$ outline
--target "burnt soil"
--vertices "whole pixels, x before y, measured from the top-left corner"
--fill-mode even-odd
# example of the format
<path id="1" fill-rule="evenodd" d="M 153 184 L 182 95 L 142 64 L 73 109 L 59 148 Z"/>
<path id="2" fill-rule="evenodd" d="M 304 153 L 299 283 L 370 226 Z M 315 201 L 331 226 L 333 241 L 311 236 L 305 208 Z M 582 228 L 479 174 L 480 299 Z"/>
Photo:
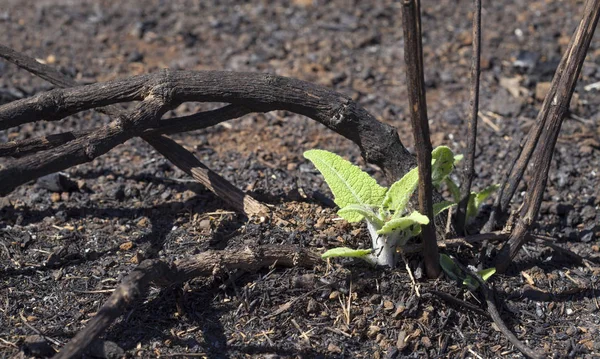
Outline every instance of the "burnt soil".
<path id="1" fill-rule="evenodd" d="M 94 161 L 65 171 L 76 185 L 56 193 L 35 182 L 23 185 L 0 201 L 0 357 L 49 356 L 87 324 L 120 281 L 145 257 L 172 260 L 210 249 L 238 248 L 257 243 L 296 244 L 319 251 L 335 246 L 369 247 L 367 228 L 339 221 L 325 181 L 301 155 L 306 149 L 329 149 L 362 166 L 384 184 L 381 171 L 364 163 L 356 145 L 308 119 L 285 112 L 250 115 L 209 129 L 173 136 L 211 168 L 258 199 L 272 206 L 280 221 L 253 222 L 235 213 L 213 194 L 192 181 L 140 139 L 131 140 Z M 0 10 L 0 42 L 55 66 L 84 84 L 153 72 L 161 68 L 268 72 L 319 83 L 351 96 L 380 120 L 396 127 L 404 144 L 412 151 L 406 96 L 400 4 L 394 1 L 150 1 L 3 0 Z M 270 267 L 255 273 L 231 272 L 224 278 L 199 278 L 181 288 L 155 289 L 117 320 L 86 355 L 112 357 L 195 356 L 213 358 L 375 358 L 426 357 L 517 358 L 521 356 L 486 317 L 431 294 L 436 289 L 484 308 L 479 293 L 472 294 L 443 276 L 437 280 L 423 279 L 421 261 L 417 255 L 408 258 L 421 286 L 417 297 L 405 269 L 380 270 L 350 261 L 335 261 L 311 269 Z M 548 236 L 567 253 L 538 243 L 526 245 L 507 274 L 491 277 L 502 315 L 511 330 L 528 345 L 553 357 L 600 358 L 600 169 L 600 90 L 584 86 L 600 81 L 600 40 L 596 37 L 584 65 L 571 108 L 557 144 L 537 232 Z M 499 183 L 522 138 L 534 122 L 545 90 L 578 22 L 583 1 L 514 1 L 484 3 L 480 136 L 477 151 L 475 188 Z M 423 1 L 424 56 L 432 142 L 463 153 L 465 146 L 471 38 L 470 1 Z M 95 127 L 109 119 L 90 110 L 55 123 L 34 123 L 0 133 L 1 142 L 67 130 Z M 0 103 L 4 103 L 51 89 L 51 85 L 0 60 Z M 487 265 L 501 243 L 491 243 L 485 262 L 479 263 L 480 246 L 448 249 L 465 264 Z M 174 111 L 177 115 L 213 108 L 214 104 L 188 103 Z M 516 209 L 528 189 L 524 183 L 513 202 Z"/>

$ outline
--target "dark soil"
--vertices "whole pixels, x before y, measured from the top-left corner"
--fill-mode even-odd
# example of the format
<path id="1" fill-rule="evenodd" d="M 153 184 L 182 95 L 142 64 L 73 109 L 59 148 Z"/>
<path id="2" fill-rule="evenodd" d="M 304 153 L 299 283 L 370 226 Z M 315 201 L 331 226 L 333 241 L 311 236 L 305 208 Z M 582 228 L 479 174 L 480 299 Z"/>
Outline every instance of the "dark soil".
<path id="1" fill-rule="evenodd" d="M 333 246 L 369 246 L 365 227 L 339 221 L 324 180 L 301 155 L 311 147 L 333 150 L 365 168 L 357 146 L 310 120 L 284 112 L 247 116 L 203 131 L 174 136 L 210 167 L 258 199 L 273 205 L 281 221 L 256 223 L 236 214 L 214 195 L 193 182 L 139 139 L 132 140 L 90 163 L 65 171 L 76 185 L 56 193 L 37 183 L 25 184 L 0 201 L 0 357 L 50 356 L 87 324 L 120 281 L 144 258 L 178 259 L 207 249 L 240 248 L 257 242 L 298 244 L 320 251 Z M 40 59 L 86 83 L 152 72 L 164 67 L 189 70 L 222 70 L 270 72 L 322 84 L 354 97 L 377 118 L 396 127 L 405 146 L 412 146 L 407 112 L 400 5 L 397 1 L 159 1 L 2 0 L 0 43 Z M 308 270 L 267 268 L 257 273 L 231 272 L 227 279 L 198 279 L 176 289 L 151 290 L 146 300 L 131 308 L 105 334 L 88 355 L 116 357 L 198 356 L 212 358 L 279 358 L 522 357 L 486 317 L 437 298 L 431 290 L 443 291 L 484 308 L 479 294 L 471 294 L 447 279 L 420 281 L 422 297 L 416 295 L 405 270 L 377 270 L 346 260 Z M 600 39 L 593 42 L 572 102 L 572 118 L 566 120 L 557 146 L 538 230 L 577 256 L 538 244 L 527 245 L 507 274 L 492 277 L 503 319 L 522 341 L 552 357 L 600 358 L 600 173 L 599 90 L 584 87 L 600 80 Z M 583 1 L 512 1 L 484 3 L 480 139 L 478 143 L 475 188 L 499 183 L 519 144 L 536 117 L 544 90 L 580 18 Z M 470 1 L 423 1 L 424 56 L 433 145 L 447 145 L 461 153 L 465 147 L 471 38 Z M 72 129 L 94 127 L 109 120 L 95 112 L 85 112 L 56 123 L 35 123 L 0 133 L 1 142 Z M 53 87 L 8 63 L 0 62 L 0 103 L 46 91 Z M 478 264 L 480 247 L 451 250 L 465 264 Z M 174 113 L 182 114 L 210 108 L 205 104 L 185 104 Z M 410 263 L 417 276 L 423 270 L 418 255 Z M 367 165 L 366 169 L 384 183 L 380 170 Z M 515 199 L 515 209 L 528 189 L 524 184 Z"/>

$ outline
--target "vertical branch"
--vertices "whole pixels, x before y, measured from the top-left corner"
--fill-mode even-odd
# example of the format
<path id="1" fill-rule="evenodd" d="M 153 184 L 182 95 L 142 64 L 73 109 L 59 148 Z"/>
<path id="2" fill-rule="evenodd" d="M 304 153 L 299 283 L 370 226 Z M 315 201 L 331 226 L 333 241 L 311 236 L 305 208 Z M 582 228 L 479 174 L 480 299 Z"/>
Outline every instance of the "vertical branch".
<path id="1" fill-rule="evenodd" d="M 496 266 L 499 272 L 504 272 L 518 251 L 527 240 L 527 234 L 535 222 L 540 209 L 546 185 L 554 148 L 566 113 L 568 109 L 575 85 L 584 61 L 600 15 L 600 0 L 587 0 L 585 5 L 583 18 L 573 36 L 572 44 L 568 52 L 563 55 L 564 72 L 554 78 L 552 87 L 555 91 L 549 93 L 544 102 L 549 105 L 548 116 L 543 120 L 545 124 L 541 133 L 538 148 L 533 159 L 534 168 L 531 188 L 523 204 L 517 224 L 508 241 L 504 246 L 496 259 Z"/>
<path id="2" fill-rule="evenodd" d="M 422 228 L 423 248 L 423 255 L 426 271 L 429 278 L 436 278 L 439 274 L 440 270 L 433 211 L 431 172 L 431 158 L 432 146 L 430 141 L 424 81 L 421 35 L 420 0 L 404 0 L 402 10 L 404 42 L 404 53 L 406 65 L 408 91 L 411 119 L 417 157 L 419 177 L 418 195 L 420 212 L 430 218 L 430 223 Z"/>
<path id="3" fill-rule="evenodd" d="M 457 230 L 463 232 L 466 225 L 466 215 L 467 207 L 471 191 L 471 187 L 474 176 L 474 165 L 477 135 L 477 126 L 479 102 L 480 71 L 481 37 L 481 0 L 474 0 L 473 25 L 472 59 L 470 93 L 470 99 L 471 111 L 467 131 L 467 152 L 463 167 L 463 180 L 461 186 L 461 199 L 458 205 L 457 212 Z"/>

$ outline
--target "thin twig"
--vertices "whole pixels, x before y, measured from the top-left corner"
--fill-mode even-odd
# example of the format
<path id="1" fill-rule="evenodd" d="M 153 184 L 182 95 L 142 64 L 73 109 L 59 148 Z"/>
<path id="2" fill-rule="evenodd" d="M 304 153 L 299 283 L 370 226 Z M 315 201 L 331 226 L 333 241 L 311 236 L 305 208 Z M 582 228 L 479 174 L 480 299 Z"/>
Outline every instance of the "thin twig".
<path id="1" fill-rule="evenodd" d="M 481 279 L 478 274 L 474 273 L 454 258 L 454 263 L 467 275 L 472 277 L 479 283 L 479 289 L 482 293 L 486 301 L 488 313 L 498 328 L 513 345 L 526 356 L 532 358 L 543 358 L 546 356 L 539 353 L 530 348 L 520 341 L 504 323 L 496 306 L 494 298 L 494 292 L 488 287 L 486 282 Z"/>
<path id="2" fill-rule="evenodd" d="M 511 165 L 504 175 L 501 186 L 499 188 L 488 220 L 482 229 L 480 233 L 487 233 L 495 230 L 496 225 L 499 218 L 503 213 L 501 204 L 504 193 L 505 188 L 520 156 L 524 146 L 520 144 L 518 153 L 515 159 L 511 163 Z"/>
<path id="3" fill-rule="evenodd" d="M 216 173 L 208 168 L 191 153 L 171 139 L 163 135 L 145 135 L 141 137 L 156 149 L 156 150 L 178 167 L 225 201 L 227 203 L 233 206 L 238 211 L 248 216 L 266 216 L 270 211 L 268 207 L 245 193 Z"/>
<path id="4" fill-rule="evenodd" d="M 493 232 L 489 233 L 477 234 L 464 237 L 460 237 L 438 241 L 438 246 L 441 247 L 471 246 L 471 244 L 486 241 L 504 241 L 508 238 L 508 234 L 499 232 Z M 402 252 L 406 254 L 420 253 L 423 249 L 423 243 L 417 243 L 415 244 L 407 245 L 402 248 Z"/>
<path id="5" fill-rule="evenodd" d="M 197 277 L 218 276 L 225 267 L 229 270 L 238 269 L 253 271 L 276 264 L 280 266 L 294 266 L 313 267 L 321 261 L 319 255 L 308 250 L 292 246 L 272 245 L 268 245 L 255 248 L 219 250 L 211 250 L 170 263 L 160 260 L 145 260 L 124 279 L 97 313 L 88 323 L 86 327 L 67 343 L 54 358 L 61 359 L 78 357 L 89 345 L 96 338 L 103 333 L 126 308 L 144 296 L 149 286 L 153 285 L 161 287 L 176 285 Z"/>
<path id="6" fill-rule="evenodd" d="M 31 330 L 42 337 L 47 341 L 57 346 L 61 346 L 62 344 L 61 342 L 57 340 L 47 336 L 42 332 L 30 324 L 29 324 L 27 319 L 24 316 L 22 312 L 19 313 L 19 314 L 22 321 L 24 325 L 28 327 Z"/>
<path id="7" fill-rule="evenodd" d="M 447 293 L 435 290 L 429 290 L 425 293 L 431 293 L 446 301 L 465 308 L 474 312 L 491 320 L 491 317 L 488 312 L 485 311 L 475 305 L 465 301 L 457 298 Z"/>
<path id="8" fill-rule="evenodd" d="M 417 297 L 421 297 L 420 291 L 419 290 L 419 286 L 415 279 L 411 269 L 410 268 L 409 263 L 404 253 L 405 252 L 400 252 L 401 256 L 402 259 L 405 265 L 405 269 L 406 269 L 408 274 L 411 281 L 412 288 L 413 288 Z"/>
<path id="9" fill-rule="evenodd" d="M 143 132 L 144 135 L 172 134 L 202 129 L 210 127 L 225 121 L 241 117 L 253 111 L 241 105 L 227 105 L 214 110 L 205 111 L 190 115 L 158 121 L 157 127 L 148 129 Z M 0 157 L 4 157 L 9 156 L 17 158 L 33 153 L 54 148 L 98 130 L 98 128 L 89 130 L 72 131 L 17 141 L 12 141 L 5 143 L 0 143 Z M 111 116 L 118 116 L 111 110 L 112 106 L 95 109 Z M 118 108 L 114 108 L 121 112 L 123 111 Z"/>
<path id="10" fill-rule="evenodd" d="M 463 166 L 463 180 L 461 184 L 461 198 L 458 204 L 456 217 L 457 223 L 457 230 L 463 233 L 466 225 L 467 207 L 471 191 L 471 187 L 475 174 L 475 158 L 477 135 L 477 127 L 479 107 L 480 60 L 481 26 L 481 0 L 473 0 L 474 11 L 473 18 L 473 28 L 472 61 L 470 91 L 471 111 L 469 120 L 467 124 L 467 151 Z"/>
<path id="11" fill-rule="evenodd" d="M 432 146 L 430 141 L 424 78 L 421 30 L 420 0 L 403 0 L 402 19 L 404 39 L 404 56 L 406 64 L 406 73 L 411 121 L 416 151 L 419 176 L 418 192 L 419 206 L 419 211 L 431 219 L 430 224 L 422 226 L 423 257 L 428 278 L 436 278 L 440 272 L 439 260 L 433 212 L 433 186 L 431 180 L 431 158 Z"/>

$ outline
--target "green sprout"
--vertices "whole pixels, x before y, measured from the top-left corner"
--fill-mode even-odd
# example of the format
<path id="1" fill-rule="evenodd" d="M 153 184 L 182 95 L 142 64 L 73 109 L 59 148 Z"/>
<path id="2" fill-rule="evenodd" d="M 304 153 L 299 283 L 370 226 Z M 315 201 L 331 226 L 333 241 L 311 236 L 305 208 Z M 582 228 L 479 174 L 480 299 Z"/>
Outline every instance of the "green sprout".
<path id="1" fill-rule="evenodd" d="M 467 205 L 466 218 L 466 223 L 471 219 L 476 217 L 480 207 L 490 195 L 500 187 L 499 185 L 495 184 L 489 186 L 478 192 L 471 191 Z M 458 203 L 461 198 L 460 190 L 457 184 L 448 176 L 444 177 L 436 186 L 435 182 L 434 185 L 438 190 L 442 181 L 446 184 L 455 202 Z M 463 155 L 457 155 L 453 157 L 455 166 L 463 159 Z"/>
<path id="2" fill-rule="evenodd" d="M 470 275 L 465 273 L 460 268 L 454 261 L 450 256 L 444 254 L 440 254 L 440 265 L 444 272 L 450 279 L 455 280 L 460 282 L 464 285 L 470 290 L 476 290 L 479 286 L 477 280 Z M 480 276 L 483 281 L 487 281 L 496 271 L 494 267 L 477 271 L 477 275 Z"/>
<path id="3" fill-rule="evenodd" d="M 388 188 L 380 186 L 374 179 L 357 167 L 336 154 L 322 150 L 310 150 L 304 153 L 305 157 L 311 161 L 324 177 L 334 196 L 334 201 L 340 208 L 338 215 L 350 222 L 358 222 L 365 219 L 372 241 L 372 248 L 367 250 L 356 250 L 344 247 L 331 249 L 323 254 L 322 258 L 343 257 L 357 257 L 377 265 L 394 267 L 397 260 L 397 250 L 405 245 L 410 238 L 418 235 L 421 231 L 421 225 L 429 224 L 429 218 L 415 210 L 409 214 L 406 207 L 417 186 L 418 180 L 418 172 L 417 168 L 410 171 L 398 181 Z M 445 157 L 447 153 L 436 148 L 432 154 L 432 178 L 443 180 L 453 170 L 452 154 L 449 167 Z M 434 205 L 434 216 L 455 204 L 453 202 L 445 201 Z"/>
<path id="4" fill-rule="evenodd" d="M 431 219 L 416 211 L 408 213 L 407 205 L 418 184 L 418 169 L 414 168 L 388 188 L 380 186 L 377 181 L 359 168 L 336 154 L 327 151 L 314 149 L 305 152 L 304 156 L 311 161 L 324 177 L 334 196 L 334 201 L 340 208 L 337 214 L 349 222 L 358 222 L 365 219 L 372 241 L 372 248 L 357 250 L 345 247 L 331 249 L 323 254 L 322 258 L 343 257 L 357 257 L 375 264 L 393 267 L 396 262 L 397 250 L 402 248 L 409 239 L 420 234 L 422 225 L 427 225 Z M 432 151 L 432 184 L 438 190 L 443 182 L 448 188 L 454 200 L 433 204 L 434 216 L 454 205 L 460 200 L 460 190 L 450 176 L 456 165 L 464 156 L 454 154 L 451 149 L 445 146 L 439 146 Z M 472 192 L 467 206 L 467 220 L 476 216 L 480 206 L 499 186 L 492 185 L 479 192 Z"/>

